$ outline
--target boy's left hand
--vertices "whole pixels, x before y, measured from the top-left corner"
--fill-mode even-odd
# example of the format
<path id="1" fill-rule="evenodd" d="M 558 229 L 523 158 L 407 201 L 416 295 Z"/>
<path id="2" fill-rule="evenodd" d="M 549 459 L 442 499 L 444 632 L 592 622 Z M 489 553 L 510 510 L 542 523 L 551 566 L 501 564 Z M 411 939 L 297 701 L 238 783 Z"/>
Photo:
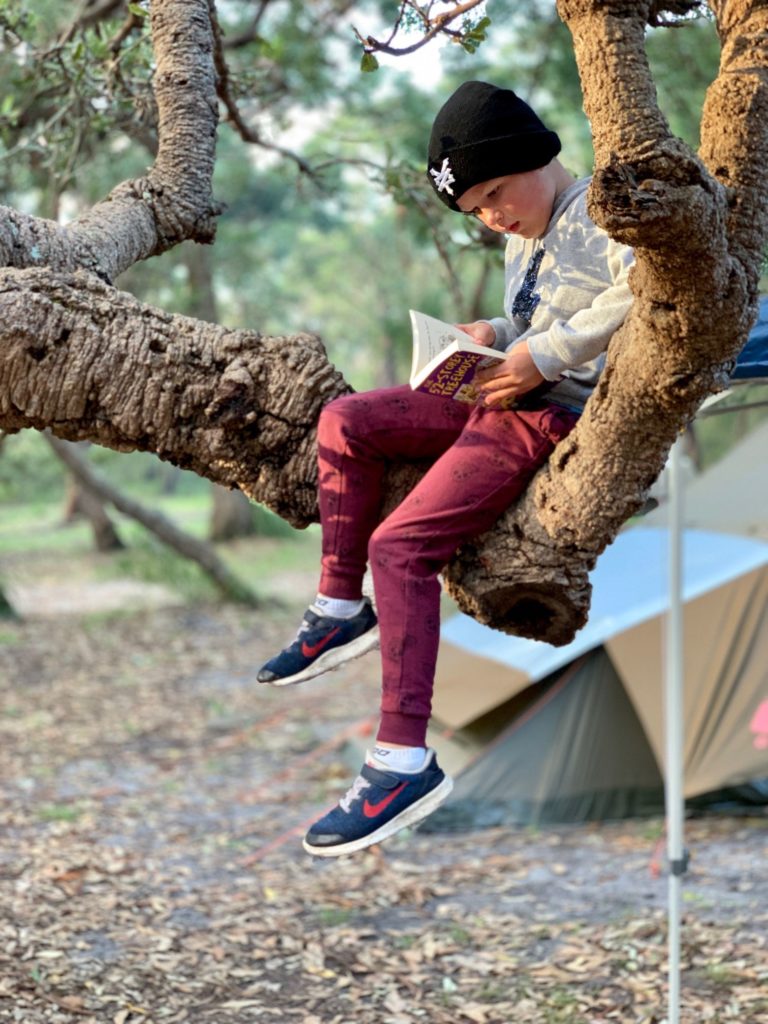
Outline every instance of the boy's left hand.
<path id="1" fill-rule="evenodd" d="M 487 406 L 503 407 L 505 402 L 516 398 L 543 383 L 545 379 L 536 366 L 528 350 L 527 342 L 522 342 L 511 350 L 503 362 L 479 371 L 475 378 L 480 390 L 480 402 Z"/>

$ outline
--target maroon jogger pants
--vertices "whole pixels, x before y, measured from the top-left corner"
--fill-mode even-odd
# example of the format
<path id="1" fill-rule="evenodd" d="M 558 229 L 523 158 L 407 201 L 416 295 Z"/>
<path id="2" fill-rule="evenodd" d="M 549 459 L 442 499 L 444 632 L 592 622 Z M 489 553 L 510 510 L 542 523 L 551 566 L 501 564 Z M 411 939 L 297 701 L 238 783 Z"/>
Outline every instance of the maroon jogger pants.
<path id="1" fill-rule="evenodd" d="M 423 394 L 406 386 L 341 397 L 322 411 L 318 429 L 319 501 L 322 526 L 322 572 L 319 590 L 330 597 L 359 599 L 366 565 L 370 560 L 381 636 L 382 684 L 382 715 L 378 738 L 386 742 L 423 746 L 430 712 L 439 637 L 440 571 L 461 543 L 489 529 L 526 486 L 533 474 L 577 421 L 576 413 L 547 402 L 533 409 L 496 410 Z M 426 475 L 395 510 L 379 524 L 383 474 L 388 462 L 405 456 L 434 460 Z"/>

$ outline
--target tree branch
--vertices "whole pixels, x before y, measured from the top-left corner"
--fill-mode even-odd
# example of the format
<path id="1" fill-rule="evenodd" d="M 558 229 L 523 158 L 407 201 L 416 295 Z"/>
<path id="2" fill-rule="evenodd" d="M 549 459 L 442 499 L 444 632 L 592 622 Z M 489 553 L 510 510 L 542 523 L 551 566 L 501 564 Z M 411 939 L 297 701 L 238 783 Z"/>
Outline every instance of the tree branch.
<path id="1" fill-rule="evenodd" d="M 64 45 L 70 41 L 77 31 L 91 26 L 108 17 L 124 6 L 125 0 L 84 0 L 79 13 L 59 38 L 58 45 Z"/>
<path id="2" fill-rule="evenodd" d="M 756 257 L 765 247 L 765 124 L 765 0 L 714 0 L 726 56 L 715 88 L 731 98 L 736 140 L 705 141 L 717 177 L 673 135 L 659 112 L 644 50 L 645 23 L 661 5 L 627 0 L 559 0 L 571 30 L 598 157 L 589 209 L 613 236 L 635 245 L 636 266 L 630 279 L 636 302 L 609 349 L 606 368 L 575 431 L 560 444 L 521 501 L 489 533 L 464 547 L 445 574 L 461 607 L 497 628 L 558 644 L 568 642 L 585 619 L 589 603 L 588 571 L 631 513 L 640 507 L 671 446 L 706 394 L 721 388 L 749 327 Z M 314 337 L 267 338 L 162 313 L 106 286 L 91 274 L 31 269 L 0 271 L 0 428 L 46 427 L 68 439 L 88 438 L 117 449 L 147 449 L 225 485 L 236 485 L 298 526 L 314 520 L 316 513 L 315 422 L 324 403 L 349 390 Z M 159 54 L 156 84 L 161 105 L 159 158 L 139 197 L 148 216 L 144 247 L 124 244 L 130 255 L 173 241 L 157 228 L 163 217 L 163 198 L 177 201 L 178 234 L 198 224 L 210 208 L 210 178 L 206 168 L 215 123 L 212 31 L 189 14 L 210 18 L 204 0 L 154 0 L 153 29 Z M 189 211 L 178 193 L 177 180 L 206 190 L 202 204 Z M 203 162 L 188 176 L 181 165 L 207 126 Z M 416 470 L 398 465 L 391 472 L 392 498 L 414 481 Z M 12 254 L 20 239 L 7 224 L 0 232 L 0 245 Z M 198 81 L 188 67 L 197 60 L 205 70 Z M 743 147 L 753 137 L 757 140 L 754 160 Z M 101 245 L 97 219 L 89 228 Z"/>
<path id="3" fill-rule="evenodd" d="M 707 93 L 702 119 L 700 154 L 710 173 L 728 189 L 728 206 L 726 232 L 731 253 L 748 274 L 750 291 L 754 302 L 765 247 L 766 225 L 768 221 L 768 191 L 765 186 L 765 170 L 768 165 L 768 9 L 764 4 L 723 0 L 711 4 L 717 16 L 722 45 L 719 74 Z"/>
<path id="4" fill-rule="evenodd" d="M 214 59 L 217 75 L 217 93 L 227 111 L 229 121 L 244 141 L 278 153 L 296 163 L 300 170 L 309 176 L 314 177 L 315 173 L 312 168 L 299 154 L 278 145 L 265 141 L 254 128 L 246 123 L 232 94 L 229 68 L 223 53 L 223 35 L 213 6 L 211 18 L 214 42 Z M 261 17 L 262 9 L 256 17 Z"/>
<path id="5" fill-rule="evenodd" d="M 66 227 L 4 209 L 0 210 L 0 264 L 23 268 L 44 265 L 63 270 L 88 269 L 109 282 L 136 262 L 169 249 L 187 238 L 210 243 L 215 234 L 215 219 L 223 208 L 212 199 L 212 185 L 217 117 L 210 0 L 157 0 L 150 6 L 156 67 L 153 83 L 158 109 L 158 154 L 146 177 L 122 183 L 103 201 Z"/>
<path id="6" fill-rule="evenodd" d="M 226 49 L 236 49 L 245 46 L 259 38 L 259 27 L 269 4 L 270 0 L 260 0 L 257 6 L 256 12 L 252 18 L 249 26 L 236 34 L 225 37 L 223 44 Z"/>
<path id="7" fill-rule="evenodd" d="M 68 275 L 46 269 L 17 271 L 0 270 L 0 428 L 10 433 L 27 427 L 45 429 L 67 440 L 87 439 L 119 451 L 145 450 L 230 488 L 235 487 L 267 505 L 297 527 L 316 520 L 315 425 L 323 404 L 351 390 L 328 360 L 321 342 L 315 336 L 264 337 L 255 331 L 237 331 L 155 309 L 81 271 Z"/>
<path id="8" fill-rule="evenodd" d="M 355 27 L 353 31 L 367 53 L 381 52 L 389 55 L 400 56 L 408 55 L 422 48 L 438 35 L 444 34 L 459 42 L 466 39 L 466 32 L 461 29 L 456 30 L 449 27 L 454 22 L 482 4 L 486 0 L 466 0 L 462 3 L 456 0 L 453 10 L 431 16 L 432 2 L 422 5 L 406 0 L 401 2 L 398 16 L 387 40 L 381 41 L 370 35 L 364 37 Z M 406 10 L 410 11 L 422 22 L 423 36 L 414 43 L 403 47 L 392 46 L 392 41 L 399 33 L 404 23 Z"/>

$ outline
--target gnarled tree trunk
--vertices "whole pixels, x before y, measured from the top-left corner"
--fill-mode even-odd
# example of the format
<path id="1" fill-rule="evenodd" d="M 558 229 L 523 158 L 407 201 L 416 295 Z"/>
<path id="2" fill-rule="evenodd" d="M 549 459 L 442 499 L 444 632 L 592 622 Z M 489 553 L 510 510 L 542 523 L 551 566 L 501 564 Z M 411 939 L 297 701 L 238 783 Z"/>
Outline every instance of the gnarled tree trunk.
<path id="1" fill-rule="evenodd" d="M 525 495 L 488 534 L 463 549 L 447 569 L 448 582 L 461 607 L 492 626 L 564 644 L 586 620 L 590 590 L 587 572 L 629 515 L 640 506 L 674 439 L 707 394 L 721 387 L 754 316 L 758 270 L 768 230 L 764 169 L 768 162 L 768 32 L 765 0 L 712 0 L 723 44 L 721 70 L 706 102 L 698 157 L 671 134 L 658 108 L 644 50 L 645 26 L 664 11 L 691 7 L 685 0 L 560 0 L 559 11 L 572 32 L 597 153 L 590 212 L 614 237 L 634 245 L 638 258 L 631 282 L 636 299 L 627 321 L 612 341 L 606 371 L 576 430 L 556 450 Z M 263 502 L 297 526 L 316 518 L 315 423 L 324 403 L 350 390 L 314 336 L 265 337 L 254 331 L 235 331 L 147 307 L 109 284 L 122 269 L 186 238 L 210 241 L 218 208 L 211 195 L 216 110 L 209 0 L 152 0 L 151 13 L 157 69 L 154 81 L 160 119 L 158 160 L 145 179 L 125 183 L 81 220 L 66 228 L 0 210 L 0 421 L 3 430 L 47 427 L 64 439 L 88 438 L 119 450 L 144 449 Z M 414 467 L 391 467 L 392 501 L 413 483 Z"/>

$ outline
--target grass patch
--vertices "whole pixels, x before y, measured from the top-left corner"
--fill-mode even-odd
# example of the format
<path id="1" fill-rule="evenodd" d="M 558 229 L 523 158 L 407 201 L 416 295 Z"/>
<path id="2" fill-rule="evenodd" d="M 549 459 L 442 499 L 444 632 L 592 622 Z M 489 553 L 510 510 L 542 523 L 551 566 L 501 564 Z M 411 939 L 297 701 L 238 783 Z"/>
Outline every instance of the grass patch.
<path id="1" fill-rule="evenodd" d="M 112 516 L 126 549 L 104 554 L 95 550 L 91 528 L 84 520 L 65 526 L 61 524 L 61 502 L 23 504 L 0 508 L 0 567 L 9 581 L 38 583 L 48 578 L 100 583 L 126 578 L 150 584 L 161 584 L 176 592 L 187 604 L 222 600 L 220 590 L 195 562 L 176 553 L 134 521 L 117 515 Z M 227 564 L 233 574 L 256 592 L 272 590 L 283 574 L 317 569 L 321 550 L 319 526 L 298 532 L 270 511 L 254 505 L 257 534 L 213 545 L 218 557 Z M 198 539 L 206 539 L 211 509 L 210 491 L 205 490 L 150 499 L 146 504 L 161 511 L 177 526 Z M 15 642 L 12 630 L 2 630 L 0 644 Z"/>
<path id="2" fill-rule="evenodd" d="M 346 924 L 354 917 L 354 911 L 349 908 L 343 908 L 331 906 L 327 906 L 318 908 L 317 916 L 322 926 L 329 927 L 334 927 Z"/>
<path id="3" fill-rule="evenodd" d="M 98 574 L 105 580 L 116 576 L 125 577 L 146 583 L 164 585 L 175 591 L 191 602 L 211 600 L 220 592 L 197 563 L 183 557 L 148 536 L 136 545 L 116 553 L 109 562 L 102 565 Z"/>
<path id="4" fill-rule="evenodd" d="M 573 1024 L 577 1021 L 584 1021 L 584 1017 L 575 1017 L 574 1012 L 578 1004 L 578 999 L 572 990 L 563 986 L 558 986 L 547 991 L 545 999 L 541 1007 L 545 1024 Z"/>
<path id="5" fill-rule="evenodd" d="M 642 829 L 642 838 L 650 842 L 660 840 L 665 834 L 665 823 L 663 819 L 655 819 L 648 822 Z"/>
<path id="6" fill-rule="evenodd" d="M 473 941 L 473 934 L 461 926 L 456 924 L 451 924 L 448 930 L 448 935 L 455 944 L 461 946 L 469 944 Z"/>
<path id="7" fill-rule="evenodd" d="M 0 509 L 0 553 L 20 553 L 50 549 L 75 552 L 93 550 L 92 530 L 88 522 L 82 518 L 66 524 L 62 520 L 62 501 L 35 501 L 24 504 L 5 504 Z M 131 494 L 149 509 L 161 513 L 179 528 L 199 539 L 207 539 L 211 514 L 211 497 L 208 491 L 167 495 Z M 279 539 L 288 542 L 304 535 L 305 531 L 297 531 L 286 522 L 266 508 L 252 504 L 255 532 L 249 540 Z M 146 529 L 137 521 L 109 508 L 108 512 L 123 542 L 130 547 L 148 536 Z"/>
<path id="8" fill-rule="evenodd" d="M 712 984 L 720 988 L 730 988 L 738 985 L 742 983 L 743 979 L 737 971 L 730 967 L 727 963 L 716 962 L 712 962 L 705 965 L 701 973 Z"/>
<path id="9" fill-rule="evenodd" d="M 82 815 L 82 809 L 76 806 L 65 804 L 52 804 L 50 805 L 42 805 L 38 811 L 38 816 L 41 820 L 49 822 L 74 822 Z"/>

